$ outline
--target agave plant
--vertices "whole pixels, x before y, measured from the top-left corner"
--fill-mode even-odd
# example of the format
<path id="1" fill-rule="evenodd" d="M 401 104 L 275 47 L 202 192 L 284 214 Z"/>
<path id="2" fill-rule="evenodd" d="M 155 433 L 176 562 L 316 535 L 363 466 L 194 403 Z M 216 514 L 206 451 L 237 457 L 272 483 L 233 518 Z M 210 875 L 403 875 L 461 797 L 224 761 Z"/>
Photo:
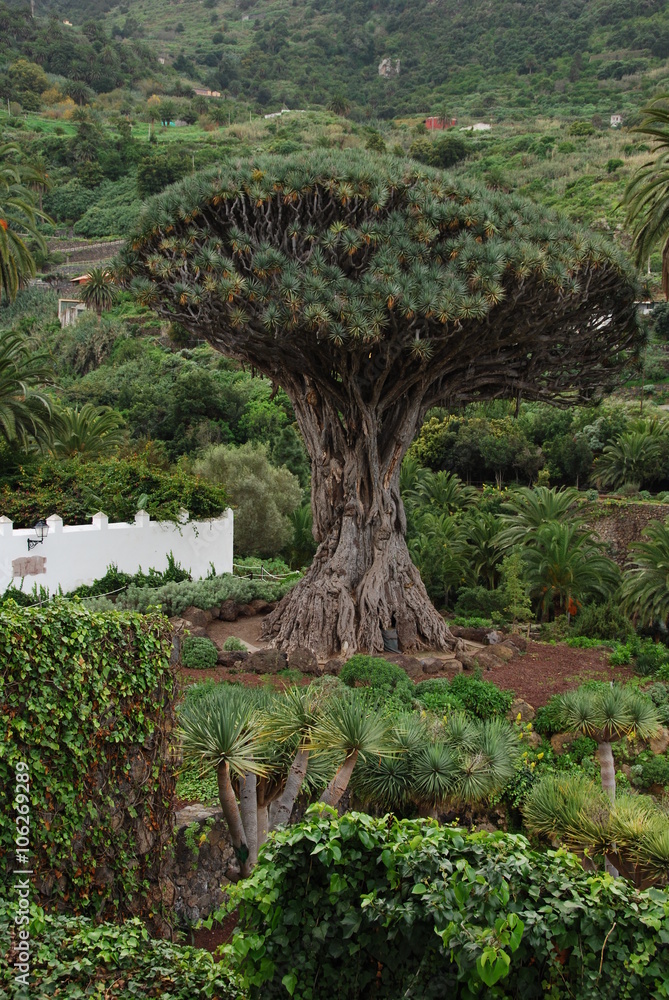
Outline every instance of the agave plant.
<path id="1" fill-rule="evenodd" d="M 332 700 L 325 689 L 311 685 L 305 688 L 293 687 L 286 690 L 281 698 L 276 700 L 268 716 L 268 723 L 274 740 L 280 745 L 295 746 L 294 755 L 286 775 L 282 790 L 271 811 L 271 829 L 288 823 L 296 800 L 306 779 L 309 767 L 312 736 Z M 321 761 L 328 756 L 321 753 Z M 314 761 L 319 759 L 312 757 L 312 773 Z"/>
<path id="2" fill-rule="evenodd" d="M 519 754 L 518 740 L 512 727 L 502 720 L 480 721 L 470 719 L 462 713 L 453 713 L 446 722 L 430 729 L 426 722 L 410 718 L 398 720 L 391 735 L 395 754 L 380 760 L 371 758 L 362 763 L 355 779 L 355 791 L 364 800 L 376 803 L 384 808 L 401 809 L 411 802 L 424 814 L 435 816 L 446 803 L 481 801 L 502 788 L 513 775 Z"/>
<path id="3" fill-rule="evenodd" d="M 391 725 L 386 717 L 374 709 L 369 699 L 362 694 L 338 699 L 331 704 L 313 729 L 309 742 L 309 750 L 318 753 L 337 753 L 341 762 L 320 798 L 321 802 L 333 806 L 337 805 L 348 787 L 355 765 L 360 757 L 363 762 L 373 758 L 393 756 L 397 748 L 393 745 Z"/>
<path id="4" fill-rule="evenodd" d="M 613 803 L 616 794 L 615 769 L 611 743 L 634 734 L 644 739 L 652 737 L 658 731 L 659 723 L 656 709 L 651 699 L 625 685 L 615 684 L 594 691 L 583 687 L 561 696 L 560 712 L 565 729 L 591 737 L 597 741 L 602 788 Z"/>

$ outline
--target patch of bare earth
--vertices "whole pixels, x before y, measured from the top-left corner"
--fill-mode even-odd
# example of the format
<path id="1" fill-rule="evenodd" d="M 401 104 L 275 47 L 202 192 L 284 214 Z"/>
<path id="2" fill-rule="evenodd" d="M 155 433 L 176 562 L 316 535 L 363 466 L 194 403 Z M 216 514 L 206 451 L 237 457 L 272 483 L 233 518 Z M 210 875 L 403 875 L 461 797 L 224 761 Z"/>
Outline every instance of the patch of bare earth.
<path id="1" fill-rule="evenodd" d="M 612 667 L 608 665 L 609 649 L 576 649 L 563 644 L 549 644 L 530 641 L 526 652 L 483 673 L 484 679 L 494 682 L 498 687 L 514 691 L 517 697 L 524 699 L 536 708 L 546 704 L 553 695 L 563 693 L 589 680 L 612 681 L 626 681 L 633 676 L 632 668 L 625 666 Z"/>

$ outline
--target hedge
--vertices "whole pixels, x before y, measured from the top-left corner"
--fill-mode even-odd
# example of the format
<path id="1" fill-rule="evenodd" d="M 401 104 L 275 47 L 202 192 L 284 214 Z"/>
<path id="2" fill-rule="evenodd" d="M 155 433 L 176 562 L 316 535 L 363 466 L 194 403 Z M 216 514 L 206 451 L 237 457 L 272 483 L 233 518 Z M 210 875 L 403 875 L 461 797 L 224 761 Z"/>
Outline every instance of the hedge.
<path id="1" fill-rule="evenodd" d="M 171 636 L 168 622 L 160 616 L 113 612 L 94 613 L 77 602 L 57 600 L 43 608 L 21 608 L 9 602 L 0 611 L 0 725 L 5 735 L 0 751 L 0 854 L 5 872 L 11 871 L 15 854 L 14 791 L 18 762 L 29 765 L 30 838 L 35 898 L 52 908 L 99 916 L 152 915 L 160 925 L 160 877 L 168 861 L 167 847 L 172 835 L 175 781 L 169 739 L 174 722 L 175 677 L 169 663 Z"/>
<path id="2" fill-rule="evenodd" d="M 0 478 L 0 513 L 10 518 L 17 528 L 31 527 L 39 520 L 54 514 L 60 515 L 66 524 L 89 523 L 91 516 L 101 510 L 113 521 L 132 521 L 140 505 L 155 519 L 178 521 L 180 509 L 185 508 L 192 519 L 218 517 L 228 507 L 228 496 L 223 488 L 181 470 L 167 471 L 149 465 L 139 459 L 107 459 L 88 463 L 75 458 L 68 460 L 43 460 L 37 465 L 28 465 L 17 472 Z"/>
<path id="3" fill-rule="evenodd" d="M 236 984 L 234 975 L 215 962 L 207 951 L 151 938 L 139 919 L 133 918 L 120 925 L 109 923 L 95 924 L 90 918 L 57 916 L 44 913 L 35 907 L 28 928 L 33 952 L 30 988 L 16 988 L 12 963 L 12 936 L 16 942 L 12 908 L 6 901 L 0 901 L 0 953 L 11 960 L 0 965 L 0 996 L 11 996 L 16 1000 L 51 1000 L 55 997 L 84 998 L 131 1000 L 148 997 L 175 1000 L 243 1000 L 244 995 Z"/>
<path id="4" fill-rule="evenodd" d="M 252 1000 L 292 997 L 296 1000 L 343 1000 L 456 997 L 469 1000 L 475 997 L 566 1000 L 632 1000 L 669 997 L 669 891 L 654 889 L 639 892 L 623 880 L 584 872 L 576 857 L 563 850 L 534 853 L 525 837 L 500 833 L 467 834 L 429 820 L 398 820 L 350 812 L 339 818 L 331 808 L 312 805 L 301 825 L 277 831 L 264 847 L 253 875 L 232 890 L 227 908 L 239 907 L 239 926 L 228 951 L 230 961 L 240 969 Z"/>

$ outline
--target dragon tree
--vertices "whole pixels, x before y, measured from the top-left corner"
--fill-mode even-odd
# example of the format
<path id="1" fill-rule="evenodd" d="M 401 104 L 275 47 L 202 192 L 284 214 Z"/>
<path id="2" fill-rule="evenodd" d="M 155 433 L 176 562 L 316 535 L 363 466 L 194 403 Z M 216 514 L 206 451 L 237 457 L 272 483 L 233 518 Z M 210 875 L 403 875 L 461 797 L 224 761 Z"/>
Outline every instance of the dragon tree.
<path id="1" fill-rule="evenodd" d="M 432 605 L 407 549 L 399 477 L 402 460 L 429 409 L 503 397 L 569 403 L 593 400 L 614 385 L 637 356 L 641 338 L 636 319 L 634 275 L 620 252 L 602 239 L 521 198 L 500 194 L 406 160 L 321 151 L 287 158 L 270 156 L 228 163 L 192 177 L 149 202 L 119 264 L 119 272 L 147 305 L 263 375 L 288 393 L 311 460 L 314 537 L 319 544 L 311 568 L 264 623 L 265 636 L 284 649 L 306 646 L 320 653 L 382 650 L 381 628 L 396 624 L 402 649 L 445 648 L 452 642 L 446 625 Z"/>

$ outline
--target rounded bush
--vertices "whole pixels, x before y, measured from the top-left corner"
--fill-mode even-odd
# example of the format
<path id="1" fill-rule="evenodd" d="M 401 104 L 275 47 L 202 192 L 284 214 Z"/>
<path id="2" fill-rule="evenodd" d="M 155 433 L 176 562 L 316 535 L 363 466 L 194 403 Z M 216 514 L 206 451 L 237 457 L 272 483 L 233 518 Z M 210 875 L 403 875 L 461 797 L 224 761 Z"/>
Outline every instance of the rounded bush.
<path id="1" fill-rule="evenodd" d="M 195 637 L 187 636 L 183 641 L 181 655 L 181 661 L 183 666 L 191 669 L 210 669 L 216 665 L 218 657 L 218 652 L 216 646 L 210 639 L 203 637 Z"/>
<path id="2" fill-rule="evenodd" d="M 225 652 L 238 651 L 247 651 L 247 645 L 235 636 L 230 636 L 225 641 L 222 648 Z"/>

